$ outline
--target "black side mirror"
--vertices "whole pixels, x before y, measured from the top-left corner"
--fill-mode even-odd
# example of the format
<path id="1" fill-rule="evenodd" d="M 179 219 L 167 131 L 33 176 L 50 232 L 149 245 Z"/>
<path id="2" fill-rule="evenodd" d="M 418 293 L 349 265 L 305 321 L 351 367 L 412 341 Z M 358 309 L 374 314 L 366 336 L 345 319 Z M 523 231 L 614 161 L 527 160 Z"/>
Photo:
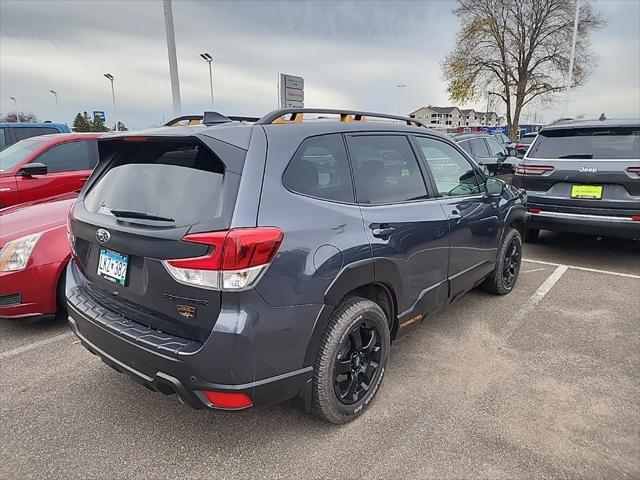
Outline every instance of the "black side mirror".
<path id="1" fill-rule="evenodd" d="M 48 173 L 48 167 L 44 164 L 35 162 L 24 165 L 18 172 L 18 175 L 24 176 L 45 175 Z"/>
<path id="2" fill-rule="evenodd" d="M 491 177 L 486 180 L 485 186 L 486 184 L 487 195 L 497 197 L 502 195 L 505 185 L 504 181 L 494 177 Z"/>

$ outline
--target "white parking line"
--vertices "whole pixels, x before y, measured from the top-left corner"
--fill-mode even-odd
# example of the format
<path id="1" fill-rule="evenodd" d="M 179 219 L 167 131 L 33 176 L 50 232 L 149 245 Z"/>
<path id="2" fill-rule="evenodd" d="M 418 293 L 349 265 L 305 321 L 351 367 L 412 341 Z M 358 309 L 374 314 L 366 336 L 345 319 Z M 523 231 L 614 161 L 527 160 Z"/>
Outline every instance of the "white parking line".
<path id="1" fill-rule="evenodd" d="M 67 333 L 62 334 L 52 337 L 20 347 L 0 353 L 0 359 L 5 359 L 40 347 L 52 343 L 62 340 L 69 337 L 73 335 L 72 331 Z"/>
<path id="2" fill-rule="evenodd" d="M 521 319 L 531 312 L 551 289 L 568 269 L 569 267 L 565 265 L 559 265 L 554 271 L 522 306 L 516 314 L 516 319 Z"/>
<path id="3" fill-rule="evenodd" d="M 523 273 L 531 273 L 540 271 L 544 271 L 546 269 L 544 268 L 538 268 L 536 269 L 535 269 L 523 271 Z"/>
<path id="4" fill-rule="evenodd" d="M 538 260 L 528 259 L 523 259 L 523 261 L 533 263 L 552 266 L 565 266 L 572 269 L 597 273 L 619 276 L 629 278 L 640 279 L 640 275 L 636 275 L 627 273 L 596 269 L 571 265 L 567 265 L 556 263 Z"/>

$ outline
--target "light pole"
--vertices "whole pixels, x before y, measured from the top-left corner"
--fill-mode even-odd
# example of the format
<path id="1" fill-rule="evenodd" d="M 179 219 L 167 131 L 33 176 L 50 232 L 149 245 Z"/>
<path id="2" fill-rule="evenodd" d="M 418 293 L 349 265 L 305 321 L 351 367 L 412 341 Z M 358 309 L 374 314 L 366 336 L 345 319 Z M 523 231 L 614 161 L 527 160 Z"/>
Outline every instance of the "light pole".
<path id="1" fill-rule="evenodd" d="M 570 61 L 568 78 L 568 82 L 566 90 L 565 102 L 564 111 L 564 117 L 568 116 L 569 95 L 572 81 L 575 52 L 578 29 L 579 18 L 580 4 L 580 0 L 576 0 L 576 11 L 574 23 L 572 43 L 572 47 L 570 57 Z"/>
<path id="2" fill-rule="evenodd" d="M 57 92 L 53 90 L 50 90 L 50 94 L 51 93 L 54 95 L 56 104 L 57 118 L 56 120 L 59 122 L 60 120 L 60 111 L 58 97 Z"/>
<path id="3" fill-rule="evenodd" d="M 104 76 L 111 82 L 111 86 L 113 105 L 115 121 L 115 130 L 119 132 L 118 120 L 118 116 L 117 112 L 115 96 L 114 87 L 114 77 L 113 75 L 109 73 L 105 73 Z"/>
<path id="4" fill-rule="evenodd" d="M 201 58 L 207 62 L 208 63 L 210 80 L 210 84 L 211 104 L 213 108 L 214 100 L 213 80 L 212 77 L 212 64 L 213 58 L 209 53 L 205 52 L 200 54 Z"/>
<path id="5" fill-rule="evenodd" d="M 171 85 L 173 103 L 174 115 L 177 117 L 181 115 L 181 101 L 178 70 L 174 27 L 171 0 L 163 0 L 164 13 L 165 19 L 165 27 L 167 42 L 169 65 Z"/>
<path id="6" fill-rule="evenodd" d="M 17 101 L 15 97 L 11 96 L 10 99 L 13 100 L 14 104 L 15 104 L 16 120 L 17 123 L 20 123 L 19 115 L 18 110 Z"/>
<path id="7" fill-rule="evenodd" d="M 398 88 L 399 95 L 398 96 L 398 115 L 402 115 L 402 90 L 408 86 L 404 84 L 399 84 L 395 86 Z"/>

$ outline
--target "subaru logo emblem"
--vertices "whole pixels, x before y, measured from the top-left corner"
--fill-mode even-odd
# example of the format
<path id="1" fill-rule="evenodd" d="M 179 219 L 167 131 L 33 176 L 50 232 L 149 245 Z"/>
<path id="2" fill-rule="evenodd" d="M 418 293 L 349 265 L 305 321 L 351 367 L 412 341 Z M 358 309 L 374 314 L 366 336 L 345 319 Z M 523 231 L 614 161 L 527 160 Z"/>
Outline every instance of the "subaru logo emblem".
<path id="1" fill-rule="evenodd" d="M 96 238 L 98 242 L 103 243 L 107 243 L 110 239 L 110 233 L 106 230 L 101 228 L 96 231 Z"/>

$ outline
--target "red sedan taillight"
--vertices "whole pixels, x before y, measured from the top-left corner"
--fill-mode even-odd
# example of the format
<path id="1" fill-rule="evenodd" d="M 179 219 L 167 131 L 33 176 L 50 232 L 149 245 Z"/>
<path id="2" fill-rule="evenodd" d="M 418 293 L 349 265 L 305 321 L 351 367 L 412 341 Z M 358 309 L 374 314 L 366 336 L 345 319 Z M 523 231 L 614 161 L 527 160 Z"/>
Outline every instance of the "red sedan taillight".
<path id="1" fill-rule="evenodd" d="M 280 229 L 273 227 L 264 228 L 243 228 L 226 231 L 191 234 L 184 237 L 183 241 L 208 245 L 210 249 L 206 255 L 201 257 L 166 260 L 162 262 L 174 279 L 179 282 L 203 288 L 227 291 L 239 291 L 248 289 L 253 287 L 270 264 L 275 256 L 281 244 L 283 237 L 283 233 Z"/>
<path id="2" fill-rule="evenodd" d="M 521 164 L 516 167 L 516 174 L 523 175 L 541 175 L 550 174 L 554 172 L 555 168 L 551 166 L 545 166 L 529 165 Z"/>

